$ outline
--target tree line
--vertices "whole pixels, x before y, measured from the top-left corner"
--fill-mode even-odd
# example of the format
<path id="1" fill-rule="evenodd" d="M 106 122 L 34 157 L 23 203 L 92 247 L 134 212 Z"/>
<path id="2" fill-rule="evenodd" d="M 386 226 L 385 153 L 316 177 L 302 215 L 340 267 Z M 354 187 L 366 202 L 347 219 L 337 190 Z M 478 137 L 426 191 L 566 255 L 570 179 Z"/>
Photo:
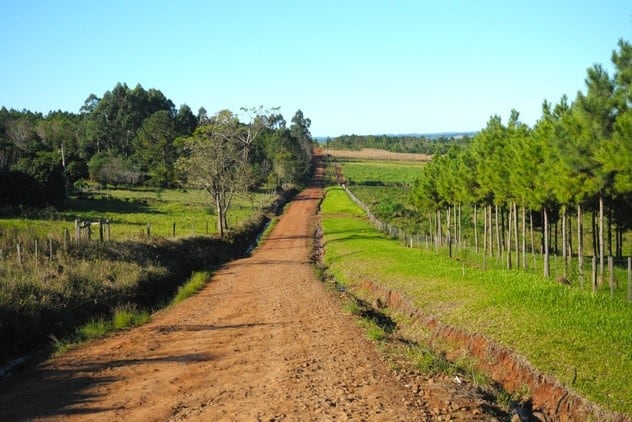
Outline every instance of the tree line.
<path id="1" fill-rule="evenodd" d="M 586 92 L 579 91 L 572 103 L 564 95 L 556 105 L 543 101 L 541 118 L 531 127 L 521 122 L 517 110 L 512 110 L 506 125 L 498 115 L 491 117 L 486 125 L 467 146 L 452 146 L 446 154 L 436 156 L 423 170 L 412 191 L 413 200 L 418 209 L 432 214 L 440 234 L 442 213 L 449 229 L 451 215 L 453 223 L 461 206 L 471 206 L 475 246 L 482 244 L 487 253 L 504 253 L 509 267 L 517 265 L 527 266 L 526 253 L 528 243 L 534 251 L 533 226 L 541 229 L 541 248 L 544 259 L 544 275 L 549 276 L 550 228 L 552 223 L 561 223 L 562 250 L 565 266 L 574 252 L 578 257 L 580 275 L 584 252 L 585 214 L 591 214 L 593 256 L 598 257 L 599 273 L 603 277 L 604 254 L 621 256 L 625 231 L 629 230 L 632 224 L 632 44 L 620 39 L 611 57 L 615 69 L 612 76 L 598 63 L 587 69 Z M 483 233 L 478 233 L 479 225 L 483 226 Z M 573 253 L 573 231 L 576 241 Z"/>
<path id="2" fill-rule="evenodd" d="M 431 139 L 424 136 L 404 135 L 399 136 L 391 135 L 353 135 L 343 135 L 332 138 L 328 138 L 325 142 L 326 148 L 336 149 L 359 150 L 365 148 L 373 148 L 402 153 L 414 153 L 432 155 L 446 153 L 451 145 L 455 144 L 460 145 L 467 145 L 471 139 L 467 134 L 459 137 L 453 136 L 441 136 Z"/>
<path id="3" fill-rule="evenodd" d="M 268 181 L 281 185 L 285 183 L 300 183 L 309 177 L 312 139 L 309 131 L 310 121 L 298 110 L 289 127 L 277 109 L 266 110 L 262 108 L 241 110 L 248 121 L 241 122 L 237 114 L 224 110 L 210 117 L 202 106 L 195 115 L 186 103 L 177 108 L 160 90 L 143 88 L 139 83 L 135 88 L 119 83 L 99 97 L 91 93 L 77 113 L 54 111 L 45 115 L 27 110 L 0 109 L 0 202 L 6 209 L 17 206 L 38 207 L 49 205 L 58 206 L 75 189 L 80 188 L 88 178 L 102 184 L 166 187 L 182 186 L 197 180 L 195 174 L 185 163 L 197 154 L 193 139 L 217 142 L 223 135 L 233 154 L 239 153 L 244 160 L 239 162 L 226 158 L 222 171 L 241 169 L 240 174 L 249 180 L 246 184 L 234 182 L 235 192 L 243 187 L 253 189 Z"/>

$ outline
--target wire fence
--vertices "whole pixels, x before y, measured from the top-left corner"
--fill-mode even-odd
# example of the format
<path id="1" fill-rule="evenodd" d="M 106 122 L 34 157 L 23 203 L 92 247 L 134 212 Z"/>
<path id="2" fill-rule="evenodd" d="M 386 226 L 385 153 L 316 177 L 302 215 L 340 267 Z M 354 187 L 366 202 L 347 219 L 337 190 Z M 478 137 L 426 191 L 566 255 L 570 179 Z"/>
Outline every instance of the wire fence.
<path id="1" fill-rule="evenodd" d="M 519 268 L 534 273 L 541 271 L 544 265 L 542 255 L 534 252 L 523 254 L 520 258 L 517 253 L 512 257 L 511 252 L 505 254 L 491 255 L 479 252 L 467 242 L 450 235 L 449 233 L 432 235 L 417 233 L 412 233 L 378 218 L 367 205 L 352 192 L 344 182 L 340 185 L 352 201 L 366 213 L 367 218 L 376 229 L 401 242 L 402 246 L 430 250 L 439 253 L 444 253 L 450 257 L 482 263 L 482 269 L 496 269 Z M 596 256 L 585 256 L 580 260 L 578 256 L 565 258 L 554 254 L 550 258 L 549 266 L 551 275 L 554 279 L 562 284 L 591 289 L 595 293 L 601 290 L 609 290 L 611 296 L 615 296 L 619 291 L 632 302 L 632 257 L 617 258 L 612 256 L 608 256 L 602 268 L 599 264 Z"/>

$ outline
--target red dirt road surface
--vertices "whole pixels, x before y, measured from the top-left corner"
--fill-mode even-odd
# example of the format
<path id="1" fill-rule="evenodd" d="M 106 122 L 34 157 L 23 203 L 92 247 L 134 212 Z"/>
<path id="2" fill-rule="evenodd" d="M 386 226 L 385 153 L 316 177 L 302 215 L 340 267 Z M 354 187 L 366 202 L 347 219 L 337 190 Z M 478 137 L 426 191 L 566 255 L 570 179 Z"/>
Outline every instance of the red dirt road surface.
<path id="1" fill-rule="evenodd" d="M 416 407 L 412 393 L 397 381 L 349 315 L 342 313 L 335 299 L 314 276 L 309 257 L 316 212 L 322 189 L 310 187 L 294 201 L 264 244 L 250 257 L 232 262 L 218 271 L 200 293 L 176 306 L 157 313 L 149 324 L 86 345 L 30 369 L 24 369 L 3 382 L 0 388 L 0 420 L 48 419 L 81 420 L 325 420 L 423 420 L 423 411 Z"/>

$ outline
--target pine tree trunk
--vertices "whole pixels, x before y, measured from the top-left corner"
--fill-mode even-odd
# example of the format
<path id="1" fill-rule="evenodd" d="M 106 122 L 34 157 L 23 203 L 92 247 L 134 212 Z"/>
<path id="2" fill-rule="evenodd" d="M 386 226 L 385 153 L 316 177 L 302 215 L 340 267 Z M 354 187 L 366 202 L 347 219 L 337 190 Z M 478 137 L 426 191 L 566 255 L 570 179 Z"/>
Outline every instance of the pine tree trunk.
<path id="1" fill-rule="evenodd" d="M 535 272 L 536 266 L 536 262 L 535 243 L 535 239 L 533 227 L 533 213 L 530 209 L 529 216 L 530 235 L 531 241 L 531 253 L 533 260 L 533 266 Z"/>
<path id="2" fill-rule="evenodd" d="M 450 259 L 452 256 L 452 228 L 450 222 L 451 224 L 451 211 L 452 207 L 449 206 L 447 212 L 447 240 L 449 248 L 449 253 Z"/>
<path id="3" fill-rule="evenodd" d="M 473 224 L 474 234 L 475 252 L 478 253 L 479 251 L 478 237 L 477 218 L 477 205 L 475 202 L 473 212 Z"/>
<path id="4" fill-rule="evenodd" d="M 612 237 L 612 207 L 608 205 L 607 214 L 607 229 L 608 251 L 608 256 L 613 256 Z"/>
<path id="5" fill-rule="evenodd" d="M 511 228 L 512 222 L 512 207 L 510 203 L 509 208 L 509 212 L 507 224 L 506 248 L 507 253 L 506 258 L 507 269 L 511 270 L 512 266 L 512 247 L 511 242 L 512 226 Z M 504 223 L 503 225 L 503 232 L 504 230 Z"/>
<path id="6" fill-rule="evenodd" d="M 623 233 L 623 226 L 617 224 L 616 229 L 616 254 L 617 258 L 621 259 L 622 257 Z"/>
<path id="7" fill-rule="evenodd" d="M 569 213 L 567 217 L 567 229 L 568 233 L 567 238 L 567 257 L 569 261 L 569 265 L 573 255 L 573 236 L 572 219 Z"/>
<path id="8" fill-rule="evenodd" d="M 592 233 L 592 234 L 593 256 L 597 257 L 599 255 L 598 248 L 598 237 L 597 222 L 596 224 L 597 219 L 596 215 L 597 211 L 593 209 L 593 212 L 591 213 Z"/>
<path id="9" fill-rule="evenodd" d="M 526 271 L 528 268 L 526 246 L 527 241 L 526 238 L 526 209 L 523 205 L 522 210 L 522 255 L 523 267 Z"/>
<path id="10" fill-rule="evenodd" d="M 583 286 L 583 216 L 581 204 L 577 204 L 577 223 L 578 245 L 578 274 L 580 281 L 580 285 Z"/>
<path id="11" fill-rule="evenodd" d="M 432 242 L 433 246 L 433 249 L 436 250 L 434 238 L 433 233 L 434 235 L 433 228 L 434 225 L 432 215 L 430 212 L 428 218 L 429 226 L 429 242 Z"/>
<path id="12" fill-rule="evenodd" d="M 437 245 L 438 247 L 442 246 L 443 242 L 442 235 L 442 227 L 441 214 L 441 210 L 438 210 L 437 213 Z"/>
<path id="13" fill-rule="evenodd" d="M 499 207 L 500 215 L 500 248 L 501 254 L 505 251 L 506 247 L 506 220 L 505 222 L 506 218 L 505 208 L 503 207 Z"/>
<path id="14" fill-rule="evenodd" d="M 600 194 L 599 199 L 599 284 L 603 283 L 604 277 L 604 221 L 604 199 L 602 194 Z"/>
<path id="15" fill-rule="evenodd" d="M 484 225 L 483 230 L 484 228 L 483 239 L 483 267 L 485 271 L 486 269 L 486 264 L 488 252 L 488 237 L 487 232 L 488 234 L 487 212 L 488 207 L 484 207 L 483 210 Z"/>
<path id="16" fill-rule="evenodd" d="M 516 259 L 515 263 L 516 269 L 520 267 L 519 241 L 518 234 L 518 221 L 517 206 L 515 202 L 513 202 L 513 210 L 514 222 L 513 226 L 514 232 L 514 241 L 515 259 Z"/>
<path id="17" fill-rule="evenodd" d="M 458 239 L 457 246 L 460 248 L 462 244 L 462 220 L 461 205 L 459 202 L 458 207 Z"/>
<path id="18" fill-rule="evenodd" d="M 543 215 L 544 243 L 543 250 L 544 268 L 543 272 L 545 277 L 550 277 L 549 258 L 549 234 L 548 213 L 545 205 L 543 208 Z"/>
<path id="19" fill-rule="evenodd" d="M 562 213 L 562 247 L 563 269 L 563 277 L 567 279 L 567 254 L 566 243 L 567 245 L 566 239 L 567 235 L 566 226 L 566 207 L 564 204 L 561 209 Z"/>
<path id="20" fill-rule="evenodd" d="M 492 257 L 494 256 L 493 234 L 492 217 L 492 206 L 488 204 L 487 211 L 488 222 L 487 226 L 489 238 L 488 240 L 489 252 L 489 256 Z"/>
<path id="21" fill-rule="evenodd" d="M 495 223 L 496 235 L 496 239 L 498 258 L 502 259 L 501 239 L 500 238 L 499 218 L 498 213 L 498 205 L 495 205 Z"/>

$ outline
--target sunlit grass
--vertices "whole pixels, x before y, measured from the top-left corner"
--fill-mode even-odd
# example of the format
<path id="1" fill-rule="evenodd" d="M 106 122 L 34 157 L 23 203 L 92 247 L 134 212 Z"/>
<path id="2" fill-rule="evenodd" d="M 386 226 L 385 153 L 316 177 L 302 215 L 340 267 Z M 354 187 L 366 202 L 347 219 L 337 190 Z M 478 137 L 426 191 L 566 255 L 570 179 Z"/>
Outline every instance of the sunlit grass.
<path id="1" fill-rule="evenodd" d="M 110 319 L 102 318 L 97 318 L 92 320 L 77 328 L 74 335 L 61 340 L 54 339 L 54 354 L 59 355 L 80 345 L 95 339 L 103 338 L 113 332 L 124 330 L 147 323 L 151 318 L 150 312 L 146 310 L 138 310 L 133 304 L 116 307 Z"/>
<path id="2" fill-rule="evenodd" d="M 201 272 L 195 272 L 186 283 L 179 287 L 176 295 L 173 299 L 171 303 L 176 304 L 192 296 L 204 287 L 204 286 L 208 281 L 210 277 L 210 271 L 203 271 Z"/>
<path id="3" fill-rule="evenodd" d="M 3 249 L 2 240 L 9 235 L 24 242 L 39 237 L 41 245 L 49 237 L 61 239 L 65 228 L 74 237 L 74 220 L 78 219 L 96 222 L 100 219 L 110 220 L 110 235 L 112 240 L 123 240 L 145 238 L 149 232 L 152 237 L 156 236 L 170 238 L 174 236 L 174 224 L 176 237 L 212 234 L 216 232 L 217 220 L 210 196 L 207 192 L 200 190 L 155 189 L 136 188 L 124 189 L 93 190 L 88 198 L 72 198 L 66 201 L 65 209 L 51 212 L 48 218 L 20 218 L 0 219 L 0 249 Z M 236 227 L 251 216 L 253 212 L 271 201 L 273 195 L 269 193 L 254 193 L 246 197 L 236 198 L 228 214 L 229 226 Z M 92 239 L 99 239 L 98 227 L 94 225 Z M 14 248 L 12 241 L 10 248 Z"/>
<path id="4" fill-rule="evenodd" d="M 413 181 L 420 177 L 424 163 L 420 162 L 403 162 L 381 161 L 342 161 L 342 166 L 344 170 L 344 174 L 349 184 L 353 185 L 358 184 L 388 184 L 411 185 Z"/>
<path id="5" fill-rule="evenodd" d="M 628 382 L 632 377 L 632 305 L 621 299 L 569 288 L 535 274 L 498 269 L 483 271 L 426 250 L 403 248 L 399 243 L 374 230 L 361 216 L 361 212 L 339 188 L 330 188 L 322 206 L 326 264 L 341 283 L 352 284 L 368 279 L 399 291 L 412 300 L 415 306 L 445 322 L 473 332 L 478 332 L 519 352 L 543 372 L 553 375 L 583 395 L 614 410 L 632 413 L 632 392 Z"/>

